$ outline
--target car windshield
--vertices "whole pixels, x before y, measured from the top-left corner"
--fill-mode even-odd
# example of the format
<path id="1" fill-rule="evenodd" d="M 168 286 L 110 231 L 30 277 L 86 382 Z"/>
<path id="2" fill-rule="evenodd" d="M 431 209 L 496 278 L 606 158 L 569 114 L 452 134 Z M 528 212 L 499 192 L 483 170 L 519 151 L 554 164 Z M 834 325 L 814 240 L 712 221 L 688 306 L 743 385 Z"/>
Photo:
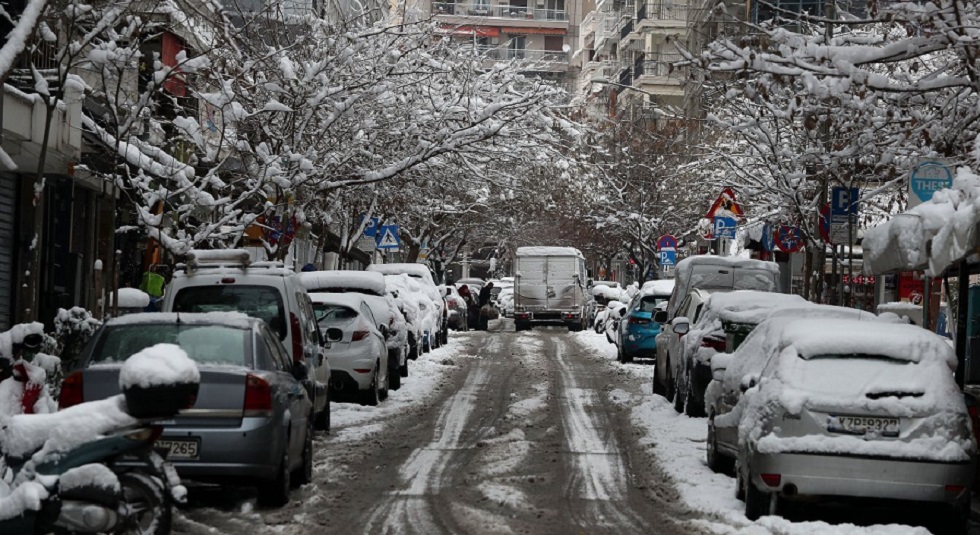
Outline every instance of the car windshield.
<path id="1" fill-rule="evenodd" d="M 348 323 L 357 317 L 357 312 L 347 307 L 341 305 L 314 303 L 313 306 L 318 325 L 323 329 Z"/>
<path id="2" fill-rule="evenodd" d="M 637 311 L 642 312 L 648 312 L 652 313 L 656 311 L 657 304 L 658 305 L 669 300 L 669 296 L 644 296 L 640 302 Z"/>
<path id="3" fill-rule="evenodd" d="M 280 293 L 277 289 L 268 286 L 222 285 L 220 286 L 196 286 L 184 288 L 178 292 L 174 299 L 173 312 L 216 312 L 237 311 L 265 321 L 282 341 L 286 338 L 286 321 L 283 303 Z"/>
<path id="4" fill-rule="evenodd" d="M 162 343 L 176 344 L 186 351 L 189 357 L 198 363 L 207 364 L 227 364 L 252 366 L 251 358 L 246 355 L 246 341 L 249 330 L 221 325 L 184 324 L 178 323 L 152 324 L 135 324 L 106 327 L 92 353 L 90 363 L 103 363 L 122 362 L 134 354 L 148 347 Z"/>

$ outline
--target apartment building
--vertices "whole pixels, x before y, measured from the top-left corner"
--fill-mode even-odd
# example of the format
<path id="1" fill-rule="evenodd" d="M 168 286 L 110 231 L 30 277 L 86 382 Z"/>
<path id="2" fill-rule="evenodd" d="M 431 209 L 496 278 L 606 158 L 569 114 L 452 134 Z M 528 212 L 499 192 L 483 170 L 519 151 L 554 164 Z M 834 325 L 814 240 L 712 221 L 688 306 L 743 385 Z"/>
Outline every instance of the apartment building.
<path id="1" fill-rule="evenodd" d="M 431 16 L 447 32 L 463 45 L 472 46 L 475 52 L 483 56 L 488 64 L 500 61 L 519 60 L 526 62 L 528 72 L 566 84 L 571 90 L 577 77 L 577 68 L 573 67 L 571 57 L 578 44 L 578 33 L 585 0 L 419 0 L 423 16 Z"/>

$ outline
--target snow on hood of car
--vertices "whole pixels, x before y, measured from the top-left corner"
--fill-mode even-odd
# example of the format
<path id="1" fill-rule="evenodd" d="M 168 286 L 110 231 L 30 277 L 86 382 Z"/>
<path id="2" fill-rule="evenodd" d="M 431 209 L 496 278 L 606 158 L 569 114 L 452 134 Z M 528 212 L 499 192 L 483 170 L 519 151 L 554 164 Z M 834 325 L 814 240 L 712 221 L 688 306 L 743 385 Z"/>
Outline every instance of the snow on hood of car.
<path id="1" fill-rule="evenodd" d="M 643 295 L 661 295 L 668 296 L 672 293 L 675 286 L 675 279 L 662 279 L 658 280 L 648 281 L 643 284 L 640 290 Z"/>
<path id="2" fill-rule="evenodd" d="M 386 275 L 392 275 L 405 274 L 414 278 L 418 278 L 429 282 L 433 282 L 431 271 L 425 265 L 416 263 L 393 263 L 391 264 L 370 264 L 366 269 L 370 272 L 377 272 Z"/>
<path id="3" fill-rule="evenodd" d="M 356 293 L 310 293 L 309 296 L 312 302 L 318 304 L 325 304 L 340 305 L 352 309 L 360 315 L 360 308 L 361 304 L 366 302 L 363 296 Z"/>
<path id="4" fill-rule="evenodd" d="M 352 290 L 357 290 L 381 296 L 387 292 L 384 275 L 378 272 L 368 271 L 326 270 L 327 271 L 302 272 L 298 274 L 301 282 L 306 289 L 311 292 L 321 292 L 326 289 L 335 288 L 342 288 Z"/>
<path id="5" fill-rule="evenodd" d="M 713 293 L 709 298 L 704 308 L 703 317 L 717 318 L 723 321 L 730 321 L 752 323 L 759 323 L 772 312 L 774 308 L 793 306 L 799 307 L 808 305 L 808 301 L 801 296 L 793 294 L 786 294 L 748 290 L 739 290 L 732 292 Z"/>
<path id="6" fill-rule="evenodd" d="M 200 383 L 200 373 L 194 361 L 190 359 L 186 352 L 178 345 L 162 343 L 148 347 L 130 356 L 125 362 L 120 371 L 119 380 L 119 386 L 121 390 L 137 387 L 145 388 L 178 384 Z"/>

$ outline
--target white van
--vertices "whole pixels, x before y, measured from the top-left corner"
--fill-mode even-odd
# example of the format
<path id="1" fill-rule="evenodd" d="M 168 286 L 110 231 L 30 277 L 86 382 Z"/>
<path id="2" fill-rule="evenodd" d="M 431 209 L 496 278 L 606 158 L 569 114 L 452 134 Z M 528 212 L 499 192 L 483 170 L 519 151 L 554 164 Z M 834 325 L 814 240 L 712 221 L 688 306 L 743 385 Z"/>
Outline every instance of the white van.
<path id="1" fill-rule="evenodd" d="M 329 403 L 329 388 L 330 370 L 310 299 L 305 288 L 295 272 L 276 262 L 252 262 L 247 250 L 192 250 L 186 254 L 186 264 L 179 264 L 168 287 L 163 304 L 163 312 L 211 312 L 238 311 L 263 320 L 280 339 L 294 361 L 305 361 L 310 373 L 308 388 L 316 414 L 316 426 L 320 429 L 329 429 L 330 418 Z"/>
<path id="2" fill-rule="evenodd" d="M 516 252 L 514 298 L 514 309 L 515 329 L 519 331 L 532 328 L 535 324 L 563 324 L 571 331 L 581 331 L 588 321 L 588 308 L 592 296 L 586 292 L 587 276 L 584 257 L 579 250 L 569 247 L 538 247 L 519 247 Z"/>

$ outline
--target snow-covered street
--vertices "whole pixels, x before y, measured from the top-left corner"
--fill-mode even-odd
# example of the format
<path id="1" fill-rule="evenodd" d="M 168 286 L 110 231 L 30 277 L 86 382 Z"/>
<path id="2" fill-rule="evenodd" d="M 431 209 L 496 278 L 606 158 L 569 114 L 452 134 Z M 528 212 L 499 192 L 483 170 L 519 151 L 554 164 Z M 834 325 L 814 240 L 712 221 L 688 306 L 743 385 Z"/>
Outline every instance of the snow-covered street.
<path id="1" fill-rule="evenodd" d="M 742 502 L 734 498 L 734 478 L 711 472 L 704 460 L 705 420 L 678 415 L 664 398 L 650 394 L 651 364 L 642 360 L 630 365 L 615 362 L 615 347 L 593 332 L 569 334 L 563 328 L 542 328 L 517 334 L 509 320 L 492 323 L 490 332 L 452 333 L 449 344 L 413 361 L 406 385 L 377 408 L 334 402 L 332 434 L 317 436 L 314 482 L 297 491 L 288 507 L 270 510 L 258 509 L 248 491 L 192 491 L 192 505 L 181 510 L 174 525 L 177 533 L 754 533 L 832 533 L 881 534 L 924 533 L 928 515 L 886 508 L 826 507 L 782 518 L 764 517 L 756 523 L 745 518 Z"/>

